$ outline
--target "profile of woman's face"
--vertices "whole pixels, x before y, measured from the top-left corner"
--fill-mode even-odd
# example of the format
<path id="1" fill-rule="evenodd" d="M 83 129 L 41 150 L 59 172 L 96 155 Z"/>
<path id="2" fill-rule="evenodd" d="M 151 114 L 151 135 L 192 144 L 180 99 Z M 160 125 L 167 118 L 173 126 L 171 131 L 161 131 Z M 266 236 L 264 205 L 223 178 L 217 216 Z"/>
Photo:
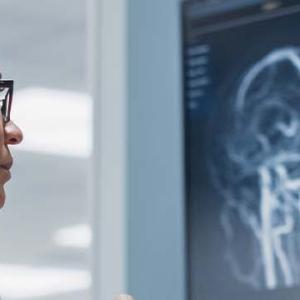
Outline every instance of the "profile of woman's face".
<path id="1" fill-rule="evenodd" d="M 11 176 L 10 170 L 13 164 L 13 159 L 9 149 L 10 145 L 15 145 L 21 143 L 23 136 L 22 131 L 15 125 L 13 121 L 8 121 L 10 122 L 5 123 L 2 116 L 0 118 L 0 208 L 4 207 L 5 199 L 5 194 L 4 185 L 10 180 Z"/>

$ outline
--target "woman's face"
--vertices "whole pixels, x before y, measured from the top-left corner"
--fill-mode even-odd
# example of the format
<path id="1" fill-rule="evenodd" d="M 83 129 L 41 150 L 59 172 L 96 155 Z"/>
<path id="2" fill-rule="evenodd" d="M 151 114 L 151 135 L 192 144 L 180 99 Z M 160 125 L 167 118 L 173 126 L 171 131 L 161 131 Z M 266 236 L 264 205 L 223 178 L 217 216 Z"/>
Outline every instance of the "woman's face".
<path id="1" fill-rule="evenodd" d="M 10 180 L 11 176 L 10 171 L 9 171 L 13 163 L 13 159 L 10 152 L 9 147 L 10 145 L 14 145 L 18 144 L 22 141 L 23 137 L 22 131 L 11 121 L 4 123 L 3 121 L 3 117 L 1 117 L 0 124 L 0 208 L 4 207 L 5 199 L 5 193 L 4 186 L 6 182 Z"/>

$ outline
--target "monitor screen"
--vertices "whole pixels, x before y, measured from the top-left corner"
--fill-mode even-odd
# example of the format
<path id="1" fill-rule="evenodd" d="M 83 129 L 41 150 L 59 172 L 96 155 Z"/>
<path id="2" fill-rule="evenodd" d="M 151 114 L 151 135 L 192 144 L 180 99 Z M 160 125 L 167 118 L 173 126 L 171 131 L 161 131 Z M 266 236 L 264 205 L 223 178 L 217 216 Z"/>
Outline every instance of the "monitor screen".
<path id="1" fill-rule="evenodd" d="M 284 7 L 263 7 L 250 1 L 241 1 L 235 6 L 227 3 L 220 12 L 215 5 L 199 7 L 192 3 L 184 6 L 184 79 L 186 190 L 187 253 L 189 300 L 250 300 L 299 299 L 300 295 L 300 17 L 300 1 L 292 1 Z"/>

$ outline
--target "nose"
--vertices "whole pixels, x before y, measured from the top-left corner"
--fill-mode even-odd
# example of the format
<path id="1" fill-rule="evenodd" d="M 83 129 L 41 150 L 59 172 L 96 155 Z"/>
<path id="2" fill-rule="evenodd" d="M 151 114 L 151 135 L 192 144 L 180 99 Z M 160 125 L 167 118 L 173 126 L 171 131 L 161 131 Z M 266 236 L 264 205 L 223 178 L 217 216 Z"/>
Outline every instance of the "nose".
<path id="1" fill-rule="evenodd" d="M 5 124 L 4 128 L 5 140 L 5 144 L 11 145 L 15 145 L 21 143 L 23 139 L 23 134 L 21 130 L 14 122 L 10 121 L 9 122 Z"/>

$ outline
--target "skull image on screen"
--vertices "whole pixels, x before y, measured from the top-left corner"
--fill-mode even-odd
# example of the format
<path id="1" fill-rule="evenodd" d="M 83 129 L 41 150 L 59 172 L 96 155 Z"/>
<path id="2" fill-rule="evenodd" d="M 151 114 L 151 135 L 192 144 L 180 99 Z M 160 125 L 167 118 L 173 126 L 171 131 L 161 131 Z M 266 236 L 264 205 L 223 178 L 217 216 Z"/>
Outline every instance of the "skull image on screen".
<path id="1" fill-rule="evenodd" d="M 230 269 L 236 279 L 254 288 L 271 290 L 300 284 L 300 49 L 293 47 L 285 47 L 271 52 L 248 69 L 240 80 L 230 103 L 225 121 L 216 134 L 213 153 L 210 160 L 210 167 L 213 183 L 224 202 L 221 214 L 221 223 L 226 239 L 226 259 L 230 265 Z"/>

